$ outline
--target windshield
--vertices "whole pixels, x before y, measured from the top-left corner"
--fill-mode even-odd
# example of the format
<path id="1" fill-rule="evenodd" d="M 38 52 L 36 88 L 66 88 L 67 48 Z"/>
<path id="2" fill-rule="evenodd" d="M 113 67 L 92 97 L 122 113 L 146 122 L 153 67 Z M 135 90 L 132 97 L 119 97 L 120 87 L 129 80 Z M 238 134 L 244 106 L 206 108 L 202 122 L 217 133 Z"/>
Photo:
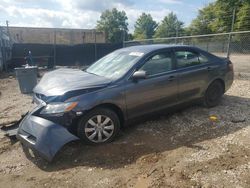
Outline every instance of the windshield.
<path id="1" fill-rule="evenodd" d="M 144 53 L 139 52 L 123 51 L 119 50 L 109 54 L 96 62 L 87 69 L 86 72 L 94 74 L 112 79 L 116 79 L 121 77 L 138 61 L 143 54 Z"/>

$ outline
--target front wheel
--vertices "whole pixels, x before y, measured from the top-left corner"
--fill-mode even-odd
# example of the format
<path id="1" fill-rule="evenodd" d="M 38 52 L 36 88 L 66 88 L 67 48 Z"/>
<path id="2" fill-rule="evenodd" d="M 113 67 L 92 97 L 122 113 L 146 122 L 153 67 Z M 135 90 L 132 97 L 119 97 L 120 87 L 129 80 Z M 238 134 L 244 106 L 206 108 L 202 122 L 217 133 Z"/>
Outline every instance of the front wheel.
<path id="1" fill-rule="evenodd" d="M 78 124 L 77 133 L 80 139 L 90 144 L 98 144 L 110 142 L 113 140 L 118 133 L 120 129 L 120 122 L 118 117 L 115 112 L 109 109 L 102 108 L 98 108 L 91 111 L 87 114 L 81 118 Z"/>
<path id="2" fill-rule="evenodd" d="M 215 81 L 211 83 L 208 88 L 205 94 L 204 99 L 204 105 L 207 107 L 213 107 L 218 105 L 224 93 L 224 88 L 222 83 L 218 81 Z"/>

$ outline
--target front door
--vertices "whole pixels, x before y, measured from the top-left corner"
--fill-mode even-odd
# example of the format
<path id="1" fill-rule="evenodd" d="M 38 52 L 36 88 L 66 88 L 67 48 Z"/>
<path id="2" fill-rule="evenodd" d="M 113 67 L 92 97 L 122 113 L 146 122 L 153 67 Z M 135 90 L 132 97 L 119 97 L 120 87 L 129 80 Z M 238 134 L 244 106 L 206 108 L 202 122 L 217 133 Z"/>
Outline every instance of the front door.
<path id="1" fill-rule="evenodd" d="M 178 90 L 177 77 L 176 71 L 174 70 L 173 57 L 171 51 L 163 51 L 156 53 L 149 57 L 142 66 L 138 70 L 144 70 L 148 76 L 144 79 L 138 80 L 129 79 L 126 85 L 125 89 L 127 109 L 127 114 L 129 119 L 138 116 L 164 108 L 177 102 L 177 94 Z"/>

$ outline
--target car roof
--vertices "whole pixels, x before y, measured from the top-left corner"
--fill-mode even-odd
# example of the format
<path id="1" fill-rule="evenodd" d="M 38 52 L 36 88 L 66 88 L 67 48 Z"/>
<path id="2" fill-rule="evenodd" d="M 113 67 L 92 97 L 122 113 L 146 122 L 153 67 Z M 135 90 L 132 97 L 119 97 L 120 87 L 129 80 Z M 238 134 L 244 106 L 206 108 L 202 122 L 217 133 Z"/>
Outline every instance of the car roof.
<path id="1" fill-rule="evenodd" d="M 178 45 L 172 44 L 174 45 L 162 44 L 153 44 L 149 45 L 139 45 L 123 48 L 121 49 L 128 51 L 135 51 L 140 52 L 147 53 L 157 50 L 169 48 L 182 47 L 187 47 L 191 49 L 196 49 L 195 47 L 186 45 Z"/>

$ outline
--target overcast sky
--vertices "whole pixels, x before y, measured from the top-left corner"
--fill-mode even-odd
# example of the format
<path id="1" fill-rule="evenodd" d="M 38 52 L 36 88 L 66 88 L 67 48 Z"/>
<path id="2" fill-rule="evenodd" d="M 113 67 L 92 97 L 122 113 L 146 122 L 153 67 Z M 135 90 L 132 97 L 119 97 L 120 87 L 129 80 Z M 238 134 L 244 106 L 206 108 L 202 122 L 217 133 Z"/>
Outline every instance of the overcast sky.
<path id="1" fill-rule="evenodd" d="M 165 15 L 172 11 L 177 14 L 178 18 L 187 25 L 190 24 L 191 20 L 196 17 L 198 10 L 214 0 L 71 0 L 73 1 L 67 0 L 0 0 L 0 25 L 5 25 L 5 21 L 9 19 L 9 24 L 12 26 L 44 27 L 74 28 L 94 29 L 96 22 L 99 18 L 102 11 L 116 7 L 119 10 L 125 10 L 128 17 L 129 29 L 132 32 L 134 28 L 134 24 L 139 15 L 143 12 L 150 13 L 157 22 L 161 21 Z"/>

